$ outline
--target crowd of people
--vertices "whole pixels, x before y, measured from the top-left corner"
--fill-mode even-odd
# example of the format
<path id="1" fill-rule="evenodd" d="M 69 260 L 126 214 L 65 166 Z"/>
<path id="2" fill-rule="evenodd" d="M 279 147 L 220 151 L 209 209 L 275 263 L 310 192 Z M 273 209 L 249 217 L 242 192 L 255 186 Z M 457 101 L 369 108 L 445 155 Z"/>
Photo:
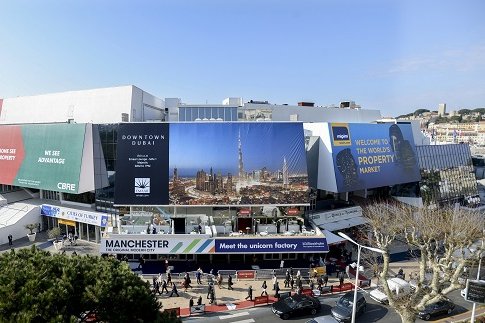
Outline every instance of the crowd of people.
<path id="1" fill-rule="evenodd" d="M 200 287 L 193 289 L 192 282 L 194 275 L 190 276 L 188 272 L 184 273 L 177 282 L 172 281 L 172 273 L 168 267 L 166 273 L 157 275 L 152 277 L 152 287 L 155 294 L 160 296 L 164 295 L 168 297 L 180 297 L 179 288 L 186 292 L 194 289 L 196 293 L 200 291 L 201 284 L 207 286 L 205 297 L 208 301 L 208 304 L 214 304 L 216 300 L 216 289 L 226 289 L 230 291 L 234 290 L 233 286 L 234 282 L 231 274 L 224 275 L 219 272 L 214 275 L 213 270 L 204 276 L 203 270 L 199 267 L 195 274 L 196 286 Z M 323 293 L 329 282 L 329 275 L 325 273 L 319 274 L 318 268 L 310 268 L 310 270 L 304 278 L 300 270 L 293 270 L 293 268 L 288 268 L 284 276 L 284 288 L 298 294 L 302 294 L 303 289 L 308 287 L 312 290 L 318 290 Z M 273 271 L 270 281 L 263 280 L 261 284 L 261 293 L 257 292 L 256 296 L 269 296 L 268 287 L 271 283 L 272 291 L 271 295 L 277 298 L 281 297 L 281 292 L 280 283 L 275 269 Z M 189 298 L 189 306 L 193 306 L 196 298 L 197 300 L 197 305 L 201 305 L 203 301 L 203 295 L 196 295 Z M 253 285 L 249 285 L 245 299 L 252 301 L 255 293 Z M 345 272 L 341 271 L 337 276 L 339 280 L 340 287 L 344 284 Z M 207 281 L 202 282 L 202 277 L 206 277 Z"/>

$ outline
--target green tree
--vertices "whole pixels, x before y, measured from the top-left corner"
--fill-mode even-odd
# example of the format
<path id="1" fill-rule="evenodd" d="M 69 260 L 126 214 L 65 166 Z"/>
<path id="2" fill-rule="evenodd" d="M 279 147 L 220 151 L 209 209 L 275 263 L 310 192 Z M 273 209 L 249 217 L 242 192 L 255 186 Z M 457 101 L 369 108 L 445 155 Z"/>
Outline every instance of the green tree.
<path id="1" fill-rule="evenodd" d="M 427 109 L 417 109 L 414 113 L 415 116 L 418 116 L 423 113 L 428 112 L 430 111 Z"/>
<path id="2" fill-rule="evenodd" d="M 30 249 L 13 250 L 0 255 L 0 308 L 0 322 L 76 322 L 83 321 L 88 317 L 95 317 L 96 321 L 103 322 L 177 322 L 179 319 L 169 319 L 167 315 L 160 315 L 160 304 L 150 290 L 149 283 L 145 282 L 132 272 L 126 263 L 114 259 L 89 256 L 68 256 L 46 252 L 38 249 L 34 246 Z"/>

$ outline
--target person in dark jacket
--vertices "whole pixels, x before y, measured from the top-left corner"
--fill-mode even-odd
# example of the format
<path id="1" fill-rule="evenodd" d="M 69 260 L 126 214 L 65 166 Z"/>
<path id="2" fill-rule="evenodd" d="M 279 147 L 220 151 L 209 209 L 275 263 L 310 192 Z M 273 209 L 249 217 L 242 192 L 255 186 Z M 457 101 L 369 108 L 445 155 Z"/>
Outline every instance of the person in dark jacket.
<path id="1" fill-rule="evenodd" d="M 172 290 L 169 296 L 170 297 L 174 296 L 172 295 L 174 294 L 178 295 L 176 296 L 179 297 L 178 291 L 175 283 L 172 283 Z"/>
<path id="2" fill-rule="evenodd" d="M 326 274 L 323 276 L 323 285 L 326 286 L 327 286 L 329 277 L 328 274 L 324 273 Z"/>
<path id="3" fill-rule="evenodd" d="M 228 290 L 233 290 L 232 284 L 233 286 L 232 277 L 231 275 L 230 275 L 228 275 Z"/>
<path id="4" fill-rule="evenodd" d="M 169 292 L 167 286 L 167 281 L 165 280 L 162 281 L 162 287 L 161 292 L 162 294 L 165 290 L 168 295 Z"/>
<path id="5" fill-rule="evenodd" d="M 248 290 L 248 294 L 246 298 L 245 298 L 247 301 L 248 297 L 251 302 L 253 299 L 253 291 L 252 286 L 249 286 Z"/>
<path id="6" fill-rule="evenodd" d="M 265 293 L 266 296 L 268 296 L 267 289 L 267 285 L 266 281 L 263 281 L 262 287 L 262 291 L 261 295 L 262 297 Z"/>
<path id="7" fill-rule="evenodd" d="M 280 283 L 276 282 L 275 287 L 275 298 L 278 298 L 278 300 L 280 296 L 279 292 L 280 288 L 279 289 L 279 284 Z"/>

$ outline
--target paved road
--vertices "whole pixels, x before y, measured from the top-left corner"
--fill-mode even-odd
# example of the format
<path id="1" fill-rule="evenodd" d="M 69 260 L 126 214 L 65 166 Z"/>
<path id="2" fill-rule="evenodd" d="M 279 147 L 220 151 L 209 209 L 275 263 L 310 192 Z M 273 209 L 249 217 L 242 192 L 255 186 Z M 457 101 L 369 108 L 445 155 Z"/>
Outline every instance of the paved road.
<path id="1" fill-rule="evenodd" d="M 271 312 L 271 306 L 264 306 L 243 310 L 209 314 L 202 317 L 195 317 L 185 318 L 183 322 L 200 323 L 263 323 L 278 322 L 282 321 Z M 382 305 L 375 302 L 370 297 L 366 297 L 368 303 L 366 313 L 357 319 L 359 323 L 374 322 L 399 323 L 401 320 L 396 312 L 387 306 Z M 456 307 L 453 313 L 455 315 L 472 309 L 472 304 L 464 300 L 460 295 L 459 291 L 455 291 L 448 296 L 455 302 Z M 338 296 L 321 298 L 322 307 L 318 316 L 326 316 L 331 317 L 330 312 L 331 307 L 334 306 Z M 306 316 L 297 318 L 291 318 L 286 322 L 299 323 L 303 323 L 313 317 L 311 314 Z M 424 322 L 418 318 L 416 322 Z M 438 320 L 444 317 L 440 317 L 435 319 Z"/>

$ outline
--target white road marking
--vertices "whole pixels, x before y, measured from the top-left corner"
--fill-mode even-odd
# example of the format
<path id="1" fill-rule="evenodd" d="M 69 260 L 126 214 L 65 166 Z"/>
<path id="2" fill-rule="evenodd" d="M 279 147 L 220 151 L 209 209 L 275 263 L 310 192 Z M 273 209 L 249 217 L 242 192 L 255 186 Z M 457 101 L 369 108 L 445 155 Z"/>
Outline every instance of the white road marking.
<path id="1" fill-rule="evenodd" d="M 247 320 L 243 320 L 231 322 L 232 323 L 253 323 L 256 321 L 253 319 L 245 319 Z"/>
<path id="2" fill-rule="evenodd" d="M 237 317 L 249 315 L 249 312 L 245 312 L 247 311 L 243 312 L 242 312 L 229 315 L 224 315 L 218 317 L 221 319 L 221 320 L 235 318 Z"/>

